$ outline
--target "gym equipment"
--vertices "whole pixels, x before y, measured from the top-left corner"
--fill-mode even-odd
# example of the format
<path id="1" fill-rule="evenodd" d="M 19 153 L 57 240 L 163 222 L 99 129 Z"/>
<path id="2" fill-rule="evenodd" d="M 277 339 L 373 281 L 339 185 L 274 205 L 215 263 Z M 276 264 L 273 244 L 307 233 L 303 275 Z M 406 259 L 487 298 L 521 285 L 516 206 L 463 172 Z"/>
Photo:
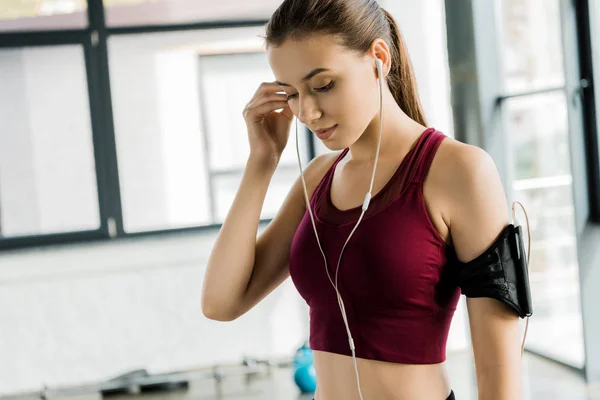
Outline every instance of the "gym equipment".
<path id="1" fill-rule="evenodd" d="M 37 397 L 44 400 L 54 398 L 100 392 L 103 396 L 119 394 L 132 394 L 152 392 L 163 392 L 187 389 L 190 381 L 204 379 L 214 379 L 219 388 L 224 378 L 235 376 L 246 376 L 247 382 L 263 373 L 266 368 L 258 363 L 245 360 L 241 365 L 235 365 L 223 366 L 217 365 L 208 368 L 159 374 L 149 374 L 146 369 L 135 370 L 111 379 L 105 382 L 74 387 L 50 389 L 46 384 L 41 391 L 27 398 Z M 266 360 L 261 363 L 267 364 Z M 273 364 L 276 362 L 269 361 Z"/>
<path id="2" fill-rule="evenodd" d="M 296 354 L 294 360 L 294 365 L 297 367 L 305 365 L 312 365 L 313 363 L 312 349 L 305 343 L 296 351 Z"/>
<path id="3" fill-rule="evenodd" d="M 313 359 L 312 349 L 309 347 L 306 341 L 296 352 L 294 359 L 295 370 L 294 373 L 294 381 L 302 393 L 314 393 L 317 385 L 316 376 Z"/>
<path id="4" fill-rule="evenodd" d="M 294 380 L 298 387 L 302 393 L 315 393 L 317 384 L 315 371 L 313 363 L 309 365 L 303 365 L 298 367 L 295 371 L 294 376 Z"/>

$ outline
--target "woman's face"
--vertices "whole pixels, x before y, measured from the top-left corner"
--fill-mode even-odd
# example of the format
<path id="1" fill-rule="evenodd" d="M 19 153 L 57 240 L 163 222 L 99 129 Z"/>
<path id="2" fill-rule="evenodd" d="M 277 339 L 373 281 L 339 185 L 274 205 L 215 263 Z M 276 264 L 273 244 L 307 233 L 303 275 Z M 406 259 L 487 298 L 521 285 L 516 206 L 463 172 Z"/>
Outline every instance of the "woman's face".
<path id="1" fill-rule="evenodd" d="M 328 138 L 320 138 L 326 147 L 333 151 L 348 147 L 356 141 L 377 114 L 379 105 L 378 89 L 373 58 L 367 55 L 361 56 L 339 45 L 331 35 L 314 35 L 300 40 L 287 40 L 281 46 L 268 48 L 269 62 L 278 83 L 288 96 L 288 104 L 295 116 L 313 132 L 338 125 Z"/>

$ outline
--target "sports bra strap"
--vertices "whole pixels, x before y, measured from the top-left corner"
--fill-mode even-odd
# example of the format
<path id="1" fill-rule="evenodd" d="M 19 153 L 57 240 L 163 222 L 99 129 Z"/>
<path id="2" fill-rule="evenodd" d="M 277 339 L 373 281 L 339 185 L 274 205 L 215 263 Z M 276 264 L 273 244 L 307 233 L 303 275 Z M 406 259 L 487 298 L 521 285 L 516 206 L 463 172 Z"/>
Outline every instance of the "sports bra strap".
<path id="1" fill-rule="evenodd" d="M 416 153 L 416 158 L 411 166 L 411 174 L 410 183 L 423 183 L 429 172 L 433 160 L 439 147 L 444 139 L 446 138 L 446 135 L 436 130 L 432 130 L 426 138 L 420 144 L 421 148 L 417 149 Z"/>

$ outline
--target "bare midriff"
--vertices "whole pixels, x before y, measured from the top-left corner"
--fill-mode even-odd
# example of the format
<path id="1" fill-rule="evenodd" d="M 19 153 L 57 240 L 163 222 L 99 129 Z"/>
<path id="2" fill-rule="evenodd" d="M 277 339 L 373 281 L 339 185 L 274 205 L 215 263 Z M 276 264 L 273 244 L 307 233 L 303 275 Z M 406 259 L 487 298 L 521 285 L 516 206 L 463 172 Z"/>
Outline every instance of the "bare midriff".
<path id="1" fill-rule="evenodd" d="M 438 400 L 446 400 L 451 390 L 445 367 L 445 362 L 436 364 L 403 364 L 356 358 L 363 400 L 420 400 L 425 399 Z M 338 354 L 314 350 L 313 354 L 314 364 L 317 376 L 317 390 L 315 394 L 315 400 L 336 400 L 340 399 L 353 400 L 360 400 L 358 392 L 357 380 L 352 357 Z"/>

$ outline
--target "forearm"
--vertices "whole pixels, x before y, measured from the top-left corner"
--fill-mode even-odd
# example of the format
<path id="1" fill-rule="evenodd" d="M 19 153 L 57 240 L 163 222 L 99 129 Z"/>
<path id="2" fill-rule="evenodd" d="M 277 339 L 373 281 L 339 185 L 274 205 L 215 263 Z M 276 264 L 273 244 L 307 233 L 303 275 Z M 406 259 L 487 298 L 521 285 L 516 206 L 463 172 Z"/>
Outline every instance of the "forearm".
<path id="1" fill-rule="evenodd" d="M 238 191 L 222 226 L 218 234 L 210 254 L 205 274 L 202 301 L 202 307 L 206 314 L 228 318 L 245 291 L 252 273 L 254 262 L 257 230 L 261 211 L 268 187 L 277 165 L 276 163 L 269 164 L 249 157 Z"/>

